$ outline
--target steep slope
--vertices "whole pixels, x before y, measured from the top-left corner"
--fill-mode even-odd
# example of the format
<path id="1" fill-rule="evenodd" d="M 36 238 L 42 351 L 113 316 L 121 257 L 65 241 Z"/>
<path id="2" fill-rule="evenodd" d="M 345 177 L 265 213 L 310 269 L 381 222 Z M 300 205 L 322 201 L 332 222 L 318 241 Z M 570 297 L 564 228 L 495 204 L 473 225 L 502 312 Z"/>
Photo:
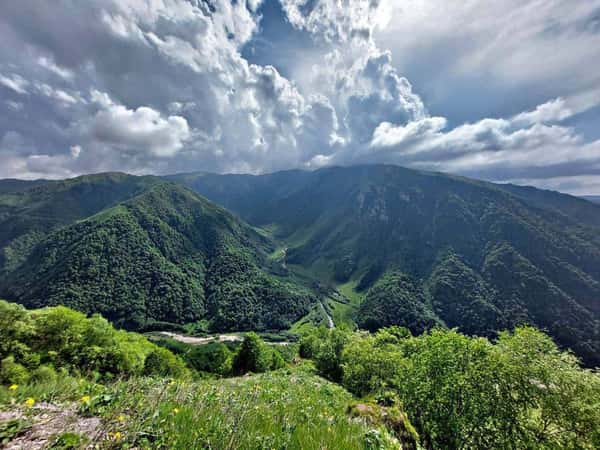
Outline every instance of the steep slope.
<path id="1" fill-rule="evenodd" d="M 429 305 L 440 321 L 470 333 L 490 335 L 496 330 L 527 322 L 548 330 L 563 345 L 574 349 L 591 364 L 600 364 L 600 207 L 584 200 L 548 191 L 487 183 L 436 173 L 421 172 L 393 166 L 377 165 L 324 169 L 313 172 L 293 171 L 261 176 L 192 174 L 171 177 L 229 208 L 254 225 L 271 226 L 287 244 L 286 261 L 326 275 L 334 284 L 353 280 L 366 294 L 387 273 L 396 272 L 407 276 L 422 289 Z M 387 289 L 401 296 L 392 300 L 374 294 L 360 309 L 361 316 L 369 317 L 371 329 L 384 301 L 402 302 L 403 289 Z M 396 308 L 399 314 L 390 320 L 404 324 L 403 308 Z"/>
<path id="2" fill-rule="evenodd" d="M 59 229 L 44 238 L 33 250 L 27 259 L 1 281 L 0 290 L 5 297 L 33 307 L 62 304 L 88 313 L 99 312 L 118 324 L 135 329 L 150 326 L 156 322 L 183 323 L 206 319 L 213 330 L 236 329 L 262 329 L 285 328 L 306 313 L 313 299 L 308 291 L 287 282 L 281 282 L 261 268 L 265 252 L 271 248 L 269 242 L 248 226 L 229 213 L 182 187 L 166 182 L 159 182 L 139 195 L 77 223 Z"/>
<path id="3" fill-rule="evenodd" d="M 360 306 L 358 318 L 358 325 L 362 328 L 373 331 L 386 326 L 397 325 L 406 327 L 416 334 L 420 334 L 433 327 L 442 325 L 426 303 L 426 299 L 422 289 L 418 286 L 405 274 L 390 272 L 382 277 L 369 291 L 364 301 Z"/>
<path id="4" fill-rule="evenodd" d="M 30 189 L 36 187 L 52 183 L 52 181 L 43 179 L 35 180 L 8 179 L 7 179 L 0 179 L 0 194 L 22 192 Z"/>
<path id="5" fill-rule="evenodd" d="M 591 195 L 593 196 L 584 196 L 583 198 L 588 201 L 596 204 L 600 203 L 600 196 L 596 195 Z"/>
<path id="6" fill-rule="evenodd" d="M 62 226 L 67 225 L 96 213 L 119 202 L 133 197 L 161 180 L 154 177 L 139 177 L 118 173 L 95 174 L 62 181 L 48 181 L 44 180 L 34 181 L 0 180 L 0 271 L 13 268 L 25 258 L 33 247 L 37 243 L 49 232 Z"/>

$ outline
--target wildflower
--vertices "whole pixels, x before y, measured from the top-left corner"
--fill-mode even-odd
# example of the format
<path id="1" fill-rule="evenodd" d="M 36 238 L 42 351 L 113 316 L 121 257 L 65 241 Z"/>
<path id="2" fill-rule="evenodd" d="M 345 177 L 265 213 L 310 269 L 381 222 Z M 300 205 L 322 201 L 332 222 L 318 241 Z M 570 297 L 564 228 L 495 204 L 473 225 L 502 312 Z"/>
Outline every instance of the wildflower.
<path id="1" fill-rule="evenodd" d="M 30 408 L 34 406 L 35 404 L 35 399 L 34 399 L 30 397 L 26 399 L 24 403 L 25 405 L 26 406 Z"/>
<path id="2" fill-rule="evenodd" d="M 18 385 L 16 384 L 12 384 L 9 388 L 10 391 L 16 391 L 18 389 Z"/>
<path id="3" fill-rule="evenodd" d="M 180 410 L 177 408 L 175 408 L 172 410 L 173 414 L 178 414 Z"/>
<path id="4" fill-rule="evenodd" d="M 117 431 L 115 432 L 109 432 L 108 434 L 109 438 L 114 439 L 112 440 L 118 441 L 120 440 L 122 436 L 121 432 Z"/>
<path id="5" fill-rule="evenodd" d="M 122 423 L 123 422 L 125 421 L 125 416 L 122 414 L 120 414 L 117 418 L 118 421 Z"/>
<path id="6" fill-rule="evenodd" d="M 89 403 L 91 401 L 91 397 L 87 395 L 85 395 L 81 397 L 81 402 L 85 403 Z"/>

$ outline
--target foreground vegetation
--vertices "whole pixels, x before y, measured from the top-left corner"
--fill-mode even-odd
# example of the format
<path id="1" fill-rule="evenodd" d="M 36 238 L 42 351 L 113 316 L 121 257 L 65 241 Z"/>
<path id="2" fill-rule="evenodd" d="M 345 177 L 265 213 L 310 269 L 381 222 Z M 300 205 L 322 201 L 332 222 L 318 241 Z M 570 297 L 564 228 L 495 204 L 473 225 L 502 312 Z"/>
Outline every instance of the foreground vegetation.
<path id="1" fill-rule="evenodd" d="M 418 431 L 423 447 L 436 449 L 491 448 L 579 448 L 600 449 L 600 378 L 597 372 L 581 369 L 575 356 L 560 351 L 549 337 L 530 327 L 519 328 L 513 333 L 503 332 L 494 343 L 484 338 L 471 338 L 452 330 L 435 330 L 413 338 L 405 328 L 390 327 L 373 334 L 321 329 L 307 335 L 301 340 L 300 351 L 303 356 L 312 358 L 320 374 L 342 385 L 357 396 L 377 398 L 385 404 L 401 406 Z"/>
<path id="2" fill-rule="evenodd" d="M 82 445 L 96 444 L 103 448 L 151 448 L 188 450 L 198 448 L 223 449 L 326 449 L 395 448 L 393 438 L 383 429 L 365 422 L 353 420 L 347 413 L 347 408 L 353 401 L 352 396 L 342 388 L 302 369 L 275 371 L 255 376 L 221 380 L 177 381 L 149 377 L 128 379 L 104 385 L 68 378 L 49 383 L 20 386 L 12 392 L 5 388 L 0 389 L 0 402 L 6 409 L 13 400 L 20 405 L 21 421 L 34 422 L 35 416 L 45 411 L 43 404 L 37 409 L 39 402 L 76 406 L 76 414 L 81 417 L 95 416 L 102 420 L 91 443 L 90 436 L 78 435 Z M 31 407 L 24 406 L 28 398 L 35 399 L 36 404 Z M 53 442 L 61 438 L 61 433 L 49 439 Z"/>
<path id="3" fill-rule="evenodd" d="M 241 343 L 192 346 L 170 341 L 151 342 L 140 335 L 115 329 L 99 316 L 88 317 L 62 306 L 29 311 L 20 306 L 0 301 L 0 442 L 14 448 L 68 448 L 84 448 L 92 444 L 100 448 L 239 449 L 275 448 L 296 449 L 521 449 L 600 449 L 600 378 L 595 371 L 582 369 L 574 355 L 560 351 L 551 339 L 535 329 L 526 327 L 503 333 L 495 340 L 468 337 L 454 330 L 437 329 L 414 337 L 406 328 L 388 327 L 373 333 L 321 328 L 308 330 L 296 345 L 269 345 L 250 332 Z"/>

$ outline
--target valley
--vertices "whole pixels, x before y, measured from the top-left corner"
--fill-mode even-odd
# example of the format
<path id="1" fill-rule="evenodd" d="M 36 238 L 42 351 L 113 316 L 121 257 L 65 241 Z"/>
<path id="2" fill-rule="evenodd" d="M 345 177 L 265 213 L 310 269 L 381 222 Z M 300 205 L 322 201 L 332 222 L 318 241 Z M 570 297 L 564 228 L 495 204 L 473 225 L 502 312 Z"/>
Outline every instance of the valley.
<path id="1" fill-rule="evenodd" d="M 100 448 L 262 448 L 409 449 L 510 448 L 516 441 L 525 448 L 598 448 L 600 378 L 592 368 L 600 364 L 600 205 L 561 194 L 388 166 L 360 166 L 254 176 L 191 174 L 168 177 L 141 177 L 110 173 L 59 181 L 14 182 L 0 180 L 0 296 L 14 303 L 0 302 L 0 436 L 7 442 L 37 448 L 84 448 L 92 444 Z"/>
<path id="2" fill-rule="evenodd" d="M 600 450 L 600 0 L 407 1 L 389 0 L 0 0 L 0 450 Z"/>
<path id="3" fill-rule="evenodd" d="M 436 173 L 421 172 L 393 166 L 373 165 L 318 170 L 313 172 L 289 171 L 259 176 L 241 175 L 188 174 L 165 177 L 137 177 L 121 174 L 102 174 L 58 182 L 0 182 L 0 295 L 31 307 L 64 304 L 89 313 L 100 312 L 120 326 L 141 331 L 174 327 L 185 334 L 255 330 L 296 333 L 312 325 L 360 327 L 374 330 L 387 325 L 402 325 L 417 334 L 434 326 L 455 327 L 464 332 L 493 338 L 498 331 L 529 323 L 548 331 L 565 348 L 573 349 L 590 366 L 600 363 L 600 207 L 587 201 L 557 193 L 508 185 L 498 185 Z"/>

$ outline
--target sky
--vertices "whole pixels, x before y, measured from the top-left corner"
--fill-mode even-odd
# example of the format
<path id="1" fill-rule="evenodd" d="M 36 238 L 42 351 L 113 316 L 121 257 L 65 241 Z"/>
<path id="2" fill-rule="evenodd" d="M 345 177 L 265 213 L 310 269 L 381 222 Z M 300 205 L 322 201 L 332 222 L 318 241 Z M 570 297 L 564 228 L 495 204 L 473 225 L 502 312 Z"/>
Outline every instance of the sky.
<path id="1" fill-rule="evenodd" d="M 600 0 L 52 0 L 3 0 L 0 13 L 0 178 L 64 178 L 92 172 L 121 171 L 137 174 L 162 174 L 194 171 L 260 173 L 292 168 L 312 169 L 332 165 L 391 163 L 419 169 L 441 171 L 493 181 L 532 185 L 577 194 L 600 194 Z"/>

